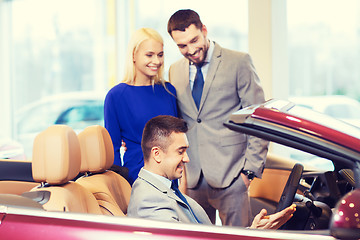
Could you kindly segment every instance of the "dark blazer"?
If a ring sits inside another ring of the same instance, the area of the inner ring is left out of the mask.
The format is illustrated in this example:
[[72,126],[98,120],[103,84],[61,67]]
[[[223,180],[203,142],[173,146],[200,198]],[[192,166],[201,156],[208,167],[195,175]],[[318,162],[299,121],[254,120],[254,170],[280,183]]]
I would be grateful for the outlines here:
[[254,171],[257,177],[261,177],[265,162],[267,151],[268,142],[260,139],[230,130],[222,124],[228,120],[230,114],[244,107],[265,102],[264,94],[250,56],[245,53],[229,50],[221,47],[215,43],[214,51],[210,61],[199,109],[197,109],[191,94],[191,89],[189,83],[189,61],[184,58],[173,64],[169,70],[169,80],[175,86],[181,117],[188,123],[189,129],[187,135],[190,146],[188,153],[190,161],[186,166],[188,187],[193,189],[198,182],[202,170],[208,185],[217,188],[224,188],[229,186],[234,178],[238,177],[242,169]]
[[[156,220],[190,223],[198,223],[193,215],[194,213],[200,222],[204,224],[211,224],[211,223],[207,215],[200,205],[194,200],[188,196],[184,195],[189,204],[189,205],[185,204],[173,191],[151,174],[141,169],[138,177],[132,187],[132,191],[130,201],[128,206],[127,215],[133,217],[148,218]],[[190,206],[193,212],[189,211],[189,206]]]

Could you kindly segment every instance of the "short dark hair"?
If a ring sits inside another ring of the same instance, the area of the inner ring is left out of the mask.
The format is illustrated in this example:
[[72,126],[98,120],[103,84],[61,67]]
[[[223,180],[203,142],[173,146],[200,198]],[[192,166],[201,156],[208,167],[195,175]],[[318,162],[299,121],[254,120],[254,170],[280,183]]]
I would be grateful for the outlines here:
[[192,24],[194,24],[198,29],[202,29],[203,25],[197,12],[194,11],[190,9],[181,9],[183,10],[179,10],[172,15],[169,20],[167,30],[168,28],[168,32],[172,37],[172,31],[179,30],[179,31],[183,31],[187,28]]
[[165,115],[160,115],[149,120],[144,127],[141,144],[142,149],[144,158],[144,161],[148,161],[149,157],[150,157],[151,149],[156,146],[161,148],[164,151],[166,151],[168,147],[172,142],[170,141],[169,137],[173,132],[178,133],[186,133],[188,129],[187,125],[185,121],[179,118],[171,116]]

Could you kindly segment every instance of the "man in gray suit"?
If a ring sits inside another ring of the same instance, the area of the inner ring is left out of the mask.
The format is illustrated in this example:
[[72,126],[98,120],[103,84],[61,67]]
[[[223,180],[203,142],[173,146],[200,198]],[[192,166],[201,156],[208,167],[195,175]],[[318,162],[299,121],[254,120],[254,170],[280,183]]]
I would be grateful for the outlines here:
[[248,106],[265,102],[264,94],[250,56],[247,54],[226,49],[207,38],[207,28],[202,23],[198,14],[192,10],[179,10],[171,16],[168,22],[168,31],[178,47],[184,58],[171,65],[169,72],[169,80],[175,87],[181,116],[189,125],[187,137],[191,146],[188,152],[191,161],[186,167],[187,194],[197,201],[205,210],[214,224],[216,208],[224,225],[248,226],[251,215],[249,204],[248,189],[251,180],[255,177],[261,178],[265,163],[268,142],[255,137],[235,132],[228,129],[223,125],[231,113]]
[[[127,212],[128,216],[135,217],[148,218],[157,220],[188,223],[193,223],[212,224],[206,213],[197,202],[190,198],[179,193],[177,187],[172,187],[172,182],[182,177],[185,163],[189,163],[189,159],[186,151],[189,147],[188,141],[185,133],[188,129],[185,121],[181,119],[171,116],[158,116],[148,121],[144,128],[141,145],[144,157],[144,165],[132,187],[132,192]],[[256,216],[252,224],[251,228],[260,228],[277,229],[291,217],[295,210],[295,205],[292,206],[278,213],[267,216],[265,208]]]

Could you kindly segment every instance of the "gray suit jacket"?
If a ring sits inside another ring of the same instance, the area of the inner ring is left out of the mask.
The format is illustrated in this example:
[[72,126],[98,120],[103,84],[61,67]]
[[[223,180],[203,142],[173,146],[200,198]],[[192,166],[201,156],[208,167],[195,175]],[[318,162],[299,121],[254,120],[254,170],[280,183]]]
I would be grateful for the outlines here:
[[[146,218],[157,220],[190,223],[198,223],[193,215],[194,213],[199,221],[204,224],[212,224],[202,207],[194,200],[188,196],[184,195],[189,204],[185,204],[174,192],[160,181],[150,174],[142,169],[141,169],[137,178],[132,187],[132,191],[130,200],[127,211],[127,216]],[[193,212],[189,211],[189,206],[190,206]]]
[[238,177],[242,169],[254,171],[257,177],[261,177],[265,162],[267,151],[268,142],[263,140],[227,129],[223,124],[233,112],[250,105],[264,102],[264,94],[251,59],[248,54],[222,48],[216,43],[206,78],[199,109],[197,109],[191,94],[191,89],[189,83],[189,61],[184,58],[173,64],[169,70],[169,80],[175,86],[181,117],[188,123],[189,129],[187,135],[190,146],[188,153],[191,162],[186,165],[188,187],[193,188],[197,185],[202,170],[206,181],[214,188],[224,188],[229,186],[234,178]]

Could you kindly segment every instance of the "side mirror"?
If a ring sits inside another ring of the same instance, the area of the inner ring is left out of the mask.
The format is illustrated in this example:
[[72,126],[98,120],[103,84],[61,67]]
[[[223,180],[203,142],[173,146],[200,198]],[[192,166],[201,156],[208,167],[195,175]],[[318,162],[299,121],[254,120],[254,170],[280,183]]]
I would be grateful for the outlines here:
[[339,239],[360,239],[360,189],[355,189],[344,196],[337,204],[334,210],[330,225],[330,229],[331,235]]

